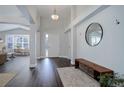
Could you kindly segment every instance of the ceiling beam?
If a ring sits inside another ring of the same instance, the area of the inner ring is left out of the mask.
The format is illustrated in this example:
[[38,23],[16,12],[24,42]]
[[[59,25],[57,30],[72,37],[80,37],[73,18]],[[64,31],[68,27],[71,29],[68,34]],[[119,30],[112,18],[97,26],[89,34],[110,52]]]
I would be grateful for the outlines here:
[[65,30],[65,32],[69,30],[69,28],[70,30],[72,26],[73,27],[88,19],[97,14],[105,9],[109,7],[109,5],[102,5],[94,7],[91,11],[87,11],[89,12],[85,15],[84,14],[82,15],[77,16],[68,26]]
[[33,24],[34,22],[34,21],[30,13],[29,14],[29,10],[25,7],[27,6],[21,5],[17,5],[17,7],[22,14],[29,22]]
[[1,31],[0,32],[4,32],[11,31],[18,29],[22,29],[28,31],[27,29],[19,27],[14,27],[16,28],[13,28]]
[[20,17],[0,17],[0,23],[14,24],[24,25],[25,26],[29,26],[31,24],[26,20],[24,19],[26,18]]

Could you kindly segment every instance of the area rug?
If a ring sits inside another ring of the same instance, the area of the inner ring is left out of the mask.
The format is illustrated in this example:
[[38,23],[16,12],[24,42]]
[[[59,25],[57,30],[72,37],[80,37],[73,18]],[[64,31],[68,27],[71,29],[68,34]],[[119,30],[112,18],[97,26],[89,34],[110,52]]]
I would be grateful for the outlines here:
[[16,74],[17,73],[0,73],[0,87],[4,87],[11,79],[13,79]]
[[100,85],[98,82],[84,72],[79,69],[75,69],[74,67],[66,67],[62,68],[57,68],[57,70],[58,72],[64,87],[99,87]]

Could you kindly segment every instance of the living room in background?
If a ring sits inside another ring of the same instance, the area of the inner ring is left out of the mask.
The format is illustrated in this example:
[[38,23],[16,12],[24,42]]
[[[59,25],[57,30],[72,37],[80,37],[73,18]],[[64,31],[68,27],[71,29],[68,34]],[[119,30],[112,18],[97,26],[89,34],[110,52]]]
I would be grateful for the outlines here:
[[6,47],[7,45],[6,49],[7,47],[7,52],[14,52],[16,56],[17,55],[29,55],[29,45],[30,47],[29,42],[29,35],[7,35],[6,38]]

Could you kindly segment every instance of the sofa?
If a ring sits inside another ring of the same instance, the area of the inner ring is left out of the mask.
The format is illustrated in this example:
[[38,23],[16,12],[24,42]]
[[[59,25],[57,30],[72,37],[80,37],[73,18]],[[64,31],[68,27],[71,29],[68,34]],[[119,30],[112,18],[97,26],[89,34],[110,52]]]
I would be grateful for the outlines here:
[[14,49],[14,54],[16,55],[25,56],[29,56],[30,54],[30,50],[28,49]]

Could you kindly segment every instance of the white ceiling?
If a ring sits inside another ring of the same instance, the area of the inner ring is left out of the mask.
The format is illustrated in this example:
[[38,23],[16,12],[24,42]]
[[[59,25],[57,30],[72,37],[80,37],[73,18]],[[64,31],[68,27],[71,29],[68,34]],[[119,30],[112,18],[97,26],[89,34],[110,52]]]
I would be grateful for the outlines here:
[[[41,15],[41,20],[42,28],[47,29],[52,29],[50,28],[54,29],[62,27],[62,26],[67,24],[68,23],[70,19],[70,15],[71,11],[70,12],[71,6],[69,5],[39,5],[34,7],[37,7],[40,17]],[[21,12],[16,5],[0,5],[0,18],[4,17],[4,18],[8,17],[9,18],[13,17],[12,18],[16,17],[16,18],[20,17],[24,17]],[[23,27],[19,25],[11,24],[4,24],[0,23],[0,31],[5,31],[11,29],[9,30],[16,28],[14,29],[19,28],[25,28],[23,25]],[[53,13],[53,11],[56,7],[56,12],[59,16],[59,20],[57,22],[53,22],[53,20],[51,20],[51,16]]]
[[30,28],[29,27],[17,24],[9,24],[5,23],[7,24],[2,23],[1,25],[0,23],[0,31],[6,31],[14,29],[21,28],[26,30],[30,30]]
[[0,16],[3,17],[1,16],[6,17],[18,17],[22,16],[21,12],[20,12],[16,6],[17,5],[0,5]]
[[[52,30],[56,29],[59,29],[65,27],[65,24],[67,27],[67,25],[70,21],[71,7],[70,5],[39,5],[41,6],[37,6],[39,13],[41,17],[41,28],[46,31],[47,30],[49,30],[54,29]],[[51,18],[52,13],[53,14],[54,9],[56,9],[56,12],[59,16],[59,20],[55,21],[54,22]]]
[[[7,18],[16,18],[14,19],[19,18],[24,18],[25,19],[21,12],[20,11],[17,7],[16,5],[0,5],[0,18],[4,19],[3,18],[9,19]],[[17,24],[12,24],[4,23],[0,22],[0,31],[5,31],[14,29],[19,28],[26,29],[24,30],[29,30],[29,28],[28,27]],[[25,22],[27,22],[26,20]]]
[[41,5],[36,7],[38,7],[39,14],[40,12],[41,17],[47,19],[45,18],[49,19],[51,16],[52,13],[53,15],[53,10],[56,9],[57,14],[61,17],[59,18],[64,18],[69,16],[70,14],[70,7],[72,6],[68,5]]

